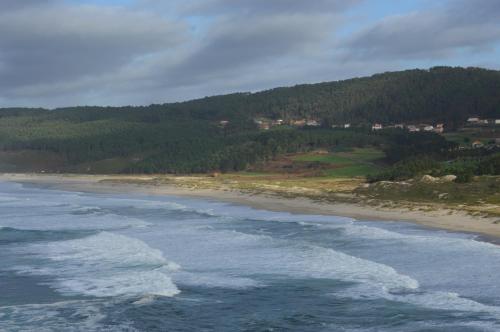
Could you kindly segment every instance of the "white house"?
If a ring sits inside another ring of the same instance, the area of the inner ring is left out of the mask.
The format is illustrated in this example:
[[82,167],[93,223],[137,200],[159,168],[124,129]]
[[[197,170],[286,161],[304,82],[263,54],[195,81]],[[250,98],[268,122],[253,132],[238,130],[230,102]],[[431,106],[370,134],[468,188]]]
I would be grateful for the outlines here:
[[477,140],[473,142],[472,145],[473,148],[482,148],[484,145],[481,141]]
[[427,132],[434,131],[434,127],[431,125],[427,125],[425,126],[424,126],[423,130]]
[[436,126],[434,130],[437,133],[443,133],[444,131],[444,124],[436,124]]
[[417,126],[413,125],[408,125],[407,128],[409,132],[419,132],[420,130]]
[[316,120],[308,120],[306,123],[307,126],[318,126],[320,125],[318,121]]
[[376,123],[372,125],[372,130],[379,130],[383,129],[383,128],[382,124],[378,123]]

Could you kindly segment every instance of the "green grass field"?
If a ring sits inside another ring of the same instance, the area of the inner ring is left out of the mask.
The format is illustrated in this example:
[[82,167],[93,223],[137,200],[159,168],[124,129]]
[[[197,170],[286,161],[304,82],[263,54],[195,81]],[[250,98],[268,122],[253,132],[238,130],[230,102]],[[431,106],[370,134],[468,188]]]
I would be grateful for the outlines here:
[[293,158],[294,161],[303,162],[318,162],[331,164],[336,167],[325,171],[324,175],[328,177],[352,177],[365,176],[377,172],[382,168],[374,162],[381,159],[385,156],[382,151],[374,148],[356,148],[351,151],[345,152],[334,152],[326,154],[311,153],[297,156]]

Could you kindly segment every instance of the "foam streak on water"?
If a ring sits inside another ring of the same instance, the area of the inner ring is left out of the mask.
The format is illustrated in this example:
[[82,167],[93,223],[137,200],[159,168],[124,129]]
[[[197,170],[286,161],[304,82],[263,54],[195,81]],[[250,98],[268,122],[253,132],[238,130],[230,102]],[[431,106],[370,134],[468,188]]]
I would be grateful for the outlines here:
[[480,242],[470,235],[432,231],[401,223],[359,222],[349,218],[301,215],[255,210],[244,207],[208,201],[181,198],[72,193],[28,187],[10,183],[0,183],[0,288],[0,330],[20,331],[42,326],[47,330],[84,331],[162,331],[168,328],[178,331],[258,331],[263,330],[322,331],[338,330],[353,331],[494,331],[500,329],[500,286],[498,282],[500,251],[496,245]]

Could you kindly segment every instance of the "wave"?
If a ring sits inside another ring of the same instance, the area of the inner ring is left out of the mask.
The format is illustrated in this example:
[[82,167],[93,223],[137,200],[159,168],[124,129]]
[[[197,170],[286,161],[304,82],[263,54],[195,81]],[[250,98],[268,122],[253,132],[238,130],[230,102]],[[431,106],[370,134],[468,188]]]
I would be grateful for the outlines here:
[[42,230],[28,230],[20,229],[9,227],[4,227],[0,226],[0,244],[10,244],[31,242],[50,241],[55,241],[72,239],[90,235],[94,232],[88,231],[64,231]]
[[451,251],[460,250],[465,250],[482,251],[491,255],[499,256],[500,253],[498,245],[482,241],[478,241],[475,236],[465,234],[434,231],[431,233],[427,232],[423,233],[409,234],[401,233],[377,227],[358,224],[354,223],[338,225],[326,224],[316,224],[315,226],[322,229],[329,229],[340,230],[343,234],[353,238],[357,238],[371,240],[385,240],[403,242],[406,244],[413,244],[421,246],[437,245],[442,250],[447,250]]
[[259,287],[264,287],[267,286],[263,283],[248,277],[230,276],[218,273],[202,272],[193,273],[184,271],[175,275],[174,279],[183,285],[198,286],[212,288],[241,289],[245,289]]
[[43,214],[33,210],[33,213],[27,214],[20,214],[6,217],[2,222],[2,226],[25,230],[38,230],[42,231],[47,230],[57,231],[84,230],[117,230],[127,228],[143,228],[151,226],[152,224],[141,219],[108,213],[90,214],[71,214],[71,212],[51,213]]
[[180,292],[170,277],[170,273],[180,268],[177,264],[167,261],[161,252],[148,246],[142,241],[121,235],[105,232],[81,239],[30,245],[26,250],[39,257],[49,261],[40,268],[34,266],[14,267],[18,272],[26,274],[47,275],[55,279],[50,285],[62,293],[71,294],[80,294],[98,297],[146,295],[174,296]]
[[398,273],[395,269],[389,266],[353,256],[328,248],[310,245],[308,249],[295,251],[294,256],[300,258],[296,263],[290,262],[298,271],[303,270],[300,274],[305,274],[317,278],[330,278],[370,285],[377,289],[399,290],[404,289],[412,290],[418,289],[419,285],[418,281],[406,275]]
[[40,332],[63,331],[73,332],[84,331],[90,332],[107,331],[111,332],[128,331],[132,332],[137,331],[127,321],[115,322],[112,325],[103,323],[107,316],[103,312],[109,304],[94,300],[87,300],[83,301],[66,301],[48,304],[35,304],[8,306],[0,307],[0,331],[35,331]]

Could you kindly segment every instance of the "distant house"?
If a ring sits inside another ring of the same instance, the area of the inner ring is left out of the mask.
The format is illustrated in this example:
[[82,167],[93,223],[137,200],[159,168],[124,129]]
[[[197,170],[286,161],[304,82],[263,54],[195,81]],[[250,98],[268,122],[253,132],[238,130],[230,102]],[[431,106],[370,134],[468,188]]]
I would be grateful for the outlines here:
[[434,127],[431,125],[424,125],[423,128],[424,131],[429,132],[434,131]]
[[351,124],[349,123],[345,124],[344,123],[344,128],[346,128],[346,129],[351,127]]
[[472,148],[482,148],[484,145],[481,141],[477,140],[473,142],[472,143]]
[[284,121],[282,119],[279,119],[272,121],[272,125],[276,126],[280,126],[284,124]]
[[495,125],[500,125],[500,119],[496,119],[495,121]]
[[419,132],[420,130],[417,126],[413,125],[408,125],[407,128],[409,132]]
[[484,119],[480,119],[477,123],[477,124],[482,125],[487,125],[489,123],[488,120]]
[[229,123],[229,121],[225,120],[221,120],[223,121],[219,121],[219,125],[222,127],[226,127]]
[[305,126],[306,125],[306,121],[305,119],[301,119],[299,120],[292,120],[291,123],[292,126],[301,127]]
[[481,120],[480,119],[479,117],[472,117],[468,118],[467,122],[470,123],[477,123]]
[[383,129],[383,128],[382,124],[378,123],[376,123],[372,125],[372,130],[379,130]]
[[443,133],[444,131],[444,124],[436,124],[436,126],[434,130],[434,132],[439,133]]
[[320,125],[319,121],[315,120],[308,120],[306,123],[307,126],[320,126]]
[[258,123],[259,129],[264,130],[268,130],[270,129],[270,125],[269,122],[262,121],[259,125]]

